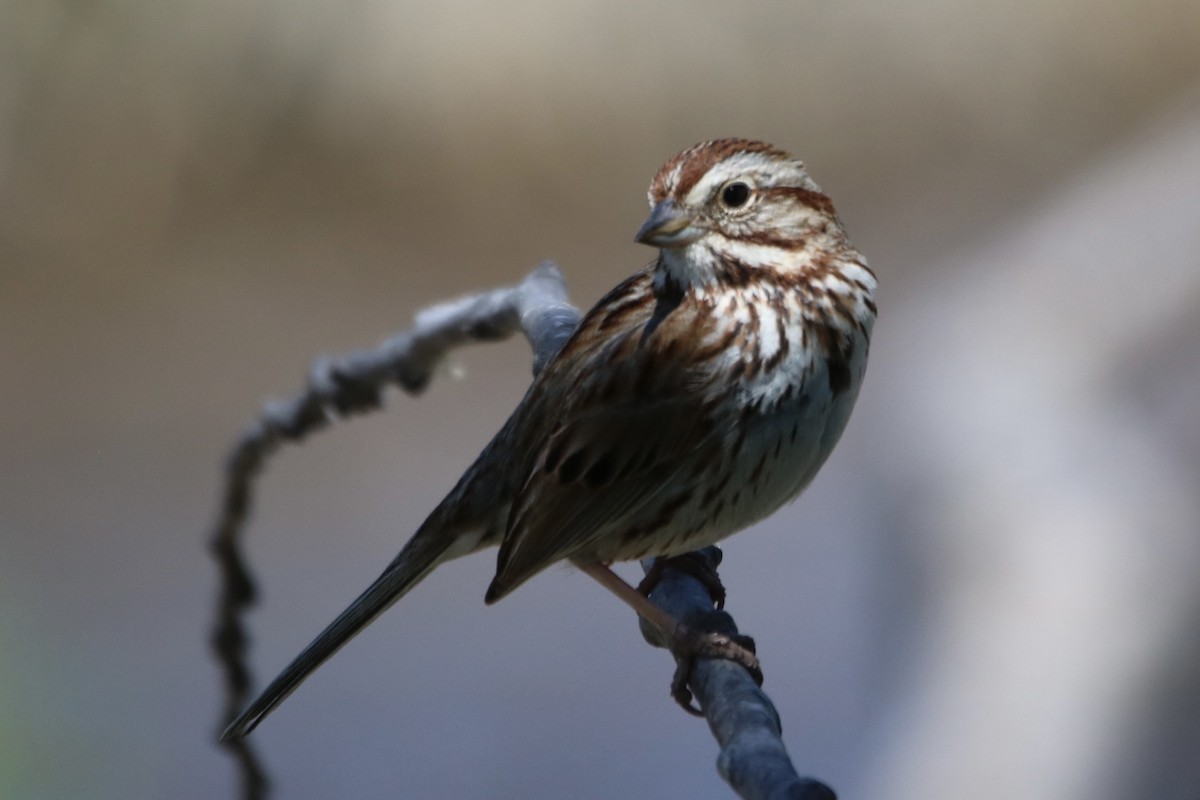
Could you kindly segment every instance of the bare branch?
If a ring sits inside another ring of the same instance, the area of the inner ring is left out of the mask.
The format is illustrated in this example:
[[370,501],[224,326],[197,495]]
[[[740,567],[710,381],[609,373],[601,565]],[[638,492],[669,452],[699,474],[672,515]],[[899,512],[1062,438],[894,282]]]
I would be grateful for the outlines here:
[[[742,666],[727,660],[697,659],[691,670],[688,685],[698,703],[721,750],[717,762],[718,771],[743,800],[836,800],[836,795],[827,785],[813,779],[800,777],[791,762],[781,737],[781,721],[773,703]],[[738,634],[737,626],[726,611],[714,611],[710,588],[690,573],[666,565],[649,598],[677,620],[694,629],[731,635]],[[707,559],[714,572],[723,555],[718,547],[710,546],[691,554]],[[647,642],[659,647],[665,646],[657,630],[643,621],[641,627]],[[647,573],[655,559],[646,559],[641,563]]]
[[[442,358],[452,349],[474,341],[497,341],[522,331],[532,345],[535,375],[565,342],[577,325],[581,314],[569,302],[560,269],[546,261],[517,285],[472,295],[426,309],[418,314],[412,328],[372,349],[314,361],[305,390],[291,399],[266,403],[258,419],[238,439],[227,460],[223,496],[210,547],[219,564],[221,583],[210,643],[225,674],[225,703],[219,730],[235,717],[250,697],[251,677],[246,661],[247,639],[242,617],[255,600],[255,587],[241,550],[241,538],[253,501],[254,482],[268,458],[286,441],[297,442],[328,425],[334,419],[381,409],[384,391],[393,383],[413,395],[424,389]],[[243,799],[254,800],[267,796],[268,782],[257,754],[245,739],[224,743],[241,765]]]
[[[222,506],[210,545],[219,563],[222,582],[211,643],[225,674],[226,694],[220,729],[239,712],[249,698],[251,679],[246,663],[247,642],[242,617],[255,598],[254,582],[242,556],[240,540],[253,500],[253,484],[269,457],[285,441],[299,441],[339,418],[381,409],[384,391],[392,384],[416,395],[428,385],[439,363],[451,349],[473,342],[496,341],[523,331],[533,350],[533,371],[536,376],[567,340],[579,322],[580,312],[569,303],[562,276],[555,264],[545,262],[516,286],[492,290],[434,306],[417,314],[412,328],[387,340],[374,349],[319,359],[311,367],[306,388],[292,399],[266,403],[258,420],[241,435],[228,458]],[[782,744],[779,717],[770,701],[742,667],[725,661],[700,659],[691,672],[689,686],[698,701],[721,748],[717,769],[745,800],[834,800],[834,793],[822,783],[798,777]],[[693,576],[667,566],[651,598],[671,614],[695,629],[737,634],[730,615],[713,611],[709,590]],[[256,753],[244,738],[224,743],[240,762],[243,799],[258,800],[268,794],[268,782]],[[716,567],[720,560],[720,550],[714,547],[699,552]]]

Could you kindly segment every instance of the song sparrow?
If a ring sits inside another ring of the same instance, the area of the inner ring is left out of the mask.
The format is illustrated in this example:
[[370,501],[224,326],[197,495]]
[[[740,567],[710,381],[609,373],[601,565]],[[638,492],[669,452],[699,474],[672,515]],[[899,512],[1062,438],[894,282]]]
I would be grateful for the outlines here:
[[441,562],[499,544],[498,569],[484,599],[491,604],[555,561],[568,559],[613,589],[669,635],[678,634],[675,623],[605,568],[610,562],[681,553],[711,544],[763,518],[800,493],[820,469],[847,423],[863,378],[874,316],[876,278],[849,241],[830,200],[809,177],[801,161],[765,143],[736,138],[701,143],[675,156],[658,171],[649,188],[650,215],[635,240],[660,248],[657,260],[613,289],[585,316],[573,336],[534,381],[510,419],[379,578],[304,651],[224,733],[228,740],[248,733],[317,667]]

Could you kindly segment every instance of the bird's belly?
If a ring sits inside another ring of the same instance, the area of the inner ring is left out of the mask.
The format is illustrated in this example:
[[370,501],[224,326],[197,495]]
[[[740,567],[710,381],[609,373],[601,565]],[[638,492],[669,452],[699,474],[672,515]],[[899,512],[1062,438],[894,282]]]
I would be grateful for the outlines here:
[[830,392],[827,378],[821,370],[809,374],[808,386],[801,385],[789,401],[777,403],[771,410],[747,418],[739,448],[723,469],[716,469],[709,480],[725,486],[704,503],[705,492],[697,491],[699,502],[693,503],[677,518],[676,531],[667,554],[681,553],[714,543],[765,518],[799,495],[814,478],[832,451],[845,427],[856,399],[865,367],[865,359],[850,365],[851,381],[842,392]]
[[685,551],[716,542],[763,519],[794,498],[811,482],[832,448],[826,445],[826,429],[832,418],[828,409],[774,414],[756,421],[746,435],[739,456],[733,460],[727,489],[707,507],[696,506],[694,519],[680,521],[697,531],[681,547]]
[[[669,489],[647,504],[635,518],[624,520],[622,535],[605,538],[606,546],[589,553],[584,560],[619,561],[658,555],[676,555],[714,543],[761,520],[801,493],[816,475],[837,442],[849,418],[865,372],[866,344],[864,340],[845,368],[844,383],[830,379],[828,362],[811,351],[798,352],[774,373],[743,387],[742,395],[728,399],[736,405],[727,416],[738,421],[726,434],[725,447],[714,450],[700,470],[686,470],[692,478]],[[671,509],[665,518],[663,508]]]

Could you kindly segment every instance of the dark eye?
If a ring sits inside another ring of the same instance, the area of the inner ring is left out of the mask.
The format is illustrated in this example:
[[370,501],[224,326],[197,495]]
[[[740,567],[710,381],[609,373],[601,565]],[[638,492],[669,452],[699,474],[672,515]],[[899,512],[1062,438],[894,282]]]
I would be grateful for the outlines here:
[[750,188],[746,183],[738,181],[728,184],[722,189],[721,196],[722,201],[728,208],[739,208],[745,205],[750,197]]

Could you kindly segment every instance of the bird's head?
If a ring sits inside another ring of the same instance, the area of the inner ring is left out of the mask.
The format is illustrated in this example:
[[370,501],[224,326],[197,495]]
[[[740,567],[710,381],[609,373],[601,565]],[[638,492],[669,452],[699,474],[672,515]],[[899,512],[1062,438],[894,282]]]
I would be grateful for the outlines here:
[[647,193],[652,212],[636,235],[635,241],[662,249],[661,263],[681,284],[704,283],[722,279],[723,264],[741,265],[741,270],[772,267],[786,271],[809,246],[823,248],[845,238],[832,203],[806,172],[802,161],[768,144],[744,139],[719,139],[689,147],[663,165],[654,178]]

